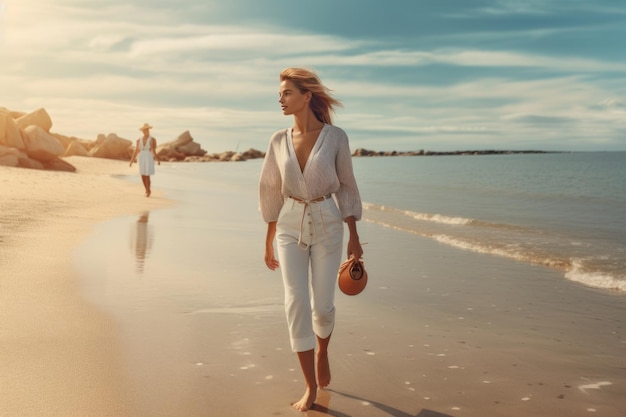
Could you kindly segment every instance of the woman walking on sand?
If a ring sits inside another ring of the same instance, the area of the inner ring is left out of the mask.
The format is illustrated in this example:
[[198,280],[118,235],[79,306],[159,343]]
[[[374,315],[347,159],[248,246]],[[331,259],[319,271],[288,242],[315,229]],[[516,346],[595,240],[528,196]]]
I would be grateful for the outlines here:
[[[352,167],[348,138],[344,131],[332,125],[330,112],[341,103],[331,96],[316,74],[308,70],[297,68],[287,68],[280,73],[279,101],[284,115],[292,115],[294,119],[293,127],[278,131],[271,138],[259,179],[259,199],[262,216],[267,225],[265,249],[265,263],[272,271],[280,266],[285,290],[285,307],[292,350],[297,353],[306,384],[305,393],[300,400],[292,404],[296,410],[305,411],[311,408],[316,398],[318,388],[329,385],[331,377],[328,355],[328,347],[335,322],[334,297],[337,273],[342,257],[344,220],[350,232],[346,255],[361,258],[363,252],[357,232],[356,221],[361,218],[362,206]],[[274,253],[274,238],[276,242],[278,261]]]
[[145,196],[148,197],[151,195],[151,180],[150,176],[155,174],[155,168],[154,161],[156,160],[160,166],[160,161],[156,153],[156,139],[150,136],[150,129],[153,127],[147,123],[143,123],[145,124],[138,129],[143,132],[143,137],[137,139],[135,150],[131,158],[129,166],[133,166],[132,165],[138,155],[137,159],[139,166],[139,170],[145,190]]

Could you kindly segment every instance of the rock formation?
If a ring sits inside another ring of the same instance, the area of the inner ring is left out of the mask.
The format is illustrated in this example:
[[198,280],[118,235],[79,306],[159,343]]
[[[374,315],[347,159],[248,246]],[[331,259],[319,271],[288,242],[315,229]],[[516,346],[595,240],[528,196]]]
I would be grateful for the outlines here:
[[90,156],[109,159],[129,160],[132,155],[134,145],[132,141],[127,139],[121,138],[114,133],[111,133],[107,135],[99,134],[94,145],[90,148],[89,153]]
[[186,157],[203,157],[208,151],[203,150],[199,144],[194,142],[192,137],[189,131],[185,131],[172,141],[157,145],[157,154],[162,161],[178,161],[185,160]]
[[0,165],[37,169],[46,169],[70,171],[75,171],[75,167],[59,158],[66,150],[59,140],[50,133],[52,122],[46,111],[42,108],[28,114],[10,111],[5,108],[0,108]]
[[22,129],[24,135],[25,151],[29,158],[43,162],[47,162],[62,155],[65,150],[62,144],[55,137],[51,135],[45,130],[37,125],[31,124]]
[[[129,160],[133,153],[135,142],[121,137],[114,133],[99,134],[95,141],[83,139],[50,132],[53,122],[45,109],[41,108],[30,113],[16,112],[0,107],[0,165],[36,169],[75,171],[75,167],[63,160],[62,157],[73,156],[95,157],[122,160]],[[195,142],[189,131],[185,131],[172,141],[157,145],[157,153],[162,161],[206,162],[211,161],[241,161],[265,157],[263,152],[252,149],[242,153],[230,151],[210,155]]]

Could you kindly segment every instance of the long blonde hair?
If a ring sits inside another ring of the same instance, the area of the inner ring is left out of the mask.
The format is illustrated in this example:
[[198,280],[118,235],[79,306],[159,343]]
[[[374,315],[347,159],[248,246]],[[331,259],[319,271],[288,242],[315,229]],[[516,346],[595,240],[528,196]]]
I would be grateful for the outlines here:
[[312,92],[312,97],[310,103],[310,107],[317,119],[322,122],[332,125],[332,119],[331,112],[335,112],[335,107],[342,107],[342,103],[337,99],[333,98],[330,93],[331,90],[324,86],[318,76],[312,71],[306,69],[289,67],[283,70],[280,74],[280,82],[288,80],[294,83],[301,93]]

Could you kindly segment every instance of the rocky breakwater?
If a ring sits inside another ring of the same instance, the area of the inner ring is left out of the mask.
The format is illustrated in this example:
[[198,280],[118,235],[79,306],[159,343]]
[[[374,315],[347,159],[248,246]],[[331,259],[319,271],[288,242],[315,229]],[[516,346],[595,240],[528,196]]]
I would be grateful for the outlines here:
[[209,153],[201,148],[199,144],[195,142],[189,131],[185,131],[172,141],[157,146],[157,154],[162,161],[202,162],[209,162],[244,161],[249,159],[264,158],[264,153],[260,151],[252,149],[244,152],[230,151],[226,151],[219,153]]
[[543,151],[539,150],[470,150],[448,151],[429,151],[425,150],[407,151],[376,151],[360,148],[353,152],[352,156],[359,157],[395,156],[443,156],[464,155],[497,155],[520,154],[554,153],[556,152]]
[[[114,133],[98,134],[95,140],[82,139],[51,132],[53,122],[44,107],[29,113],[13,111],[0,107],[0,166],[4,166],[67,171],[76,171],[75,167],[61,158],[69,156],[93,157],[122,160],[129,160],[133,154],[135,142],[121,137]],[[162,161],[204,162],[209,161],[241,161],[264,157],[264,153],[253,149],[243,152],[228,151],[220,153],[209,154],[194,140],[189,131],[185,131],[172,141],[158,145],[157,153]]]
[[259,151],[254,149],[250,149],[244,152],[231,151],[227,151],[219,153],[209,153],[201,148],[199,144],[194,141],[189,131],[185,131],[174,140],[157,146],[157,154],[162,161],[206,162],[216,162],[245,161],[251,159],[264,158],[264,152]]

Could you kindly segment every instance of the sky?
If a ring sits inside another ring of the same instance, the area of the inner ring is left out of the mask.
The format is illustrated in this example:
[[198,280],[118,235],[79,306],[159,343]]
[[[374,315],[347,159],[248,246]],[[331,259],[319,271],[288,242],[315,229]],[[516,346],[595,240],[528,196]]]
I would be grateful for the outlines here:
[[608,151],[626,150],[626,3],[622,0],[209,0],[0,0],[0,107],[27,113],[44,107],[53,120],[52,132],[94,141],[98,134],[114,133],[131,140],[139,137],[138,127],[146,121],[154,126],[152,133],[162,144],[186,131],[210,153],[251,148],[265,150],[272,132],[292,126],[293,119],[283,115],[278,104],[279,72],[287,66],[311,68],[343,103],[333,122],[349,134],[351,149],[363,148],[380,151],[443,151],[493,149],[505,150]]

